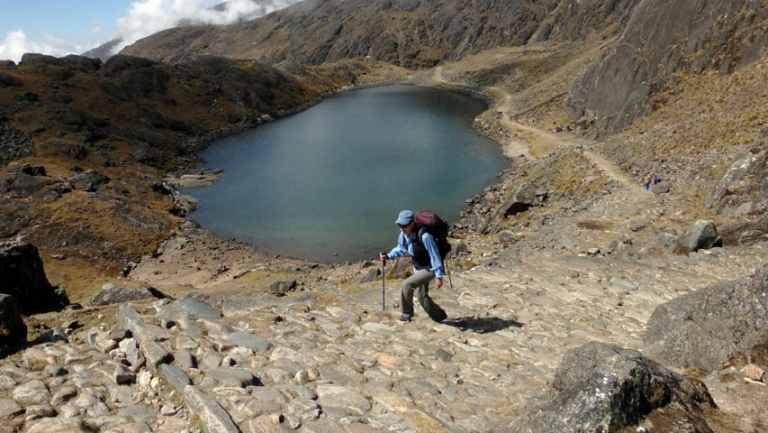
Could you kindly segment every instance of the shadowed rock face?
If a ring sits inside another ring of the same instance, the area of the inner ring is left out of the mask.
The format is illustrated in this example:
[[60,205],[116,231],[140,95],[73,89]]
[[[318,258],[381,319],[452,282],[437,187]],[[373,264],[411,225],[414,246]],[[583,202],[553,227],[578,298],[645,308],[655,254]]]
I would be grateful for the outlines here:
[[20,311],[25,314],[39,313],[61,309],[68,302],[61,299],[54,288],[47,280],[37,248],[33,245],[26,243],[5,242],[0,244],[0,293],[4,293],[15,297],[18,303]]
[[27,333],[27,326],[23,321],[18,309],[18,305],[14,297],[4,294],[0,294],[0,354],[7,348],[26,341]]
[[604,57],[592,65],[574,84],[566,105],[573,118],[585,117],[596,120],[598,126],[610,132],[621,131],[649,110],[653,95],[664,90],[671,74],[679,71],[699,73],[709,69],[726,73],[757,59],[768,44],[768,36],[756,24],[764,22],[768,17],[768,11],[763,3],[744,0],[725,2],[714,0],[681,0],[675,1],[645,0],[638,3],[623,35],[615,46],[603,53]]

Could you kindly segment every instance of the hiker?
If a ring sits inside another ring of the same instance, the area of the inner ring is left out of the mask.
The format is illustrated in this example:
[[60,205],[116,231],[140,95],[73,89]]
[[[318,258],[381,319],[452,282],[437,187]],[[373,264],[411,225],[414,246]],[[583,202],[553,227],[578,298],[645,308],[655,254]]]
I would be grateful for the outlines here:
[[651,172],[649,172],[643,179],[644,190],[649,190],[651,183],[657,177]]
[[414,213],[409,210],[402,210],[398,216],[396,223],[400,228],[397,245],[388,253],[381,252],[380,259],[384,261],[409,254],[412,258],[415,273],[404,281],[401,291],[401,321],[410,321],[414,314],[413,295],[416,294],[419,302],[431,319],[436,322],[443,322],[447,317],[446,312],[432,300],[428,293],[429,283],[434,279],[436,289],[440,289],[443,283],[444,265],[434,236],[416,224]]

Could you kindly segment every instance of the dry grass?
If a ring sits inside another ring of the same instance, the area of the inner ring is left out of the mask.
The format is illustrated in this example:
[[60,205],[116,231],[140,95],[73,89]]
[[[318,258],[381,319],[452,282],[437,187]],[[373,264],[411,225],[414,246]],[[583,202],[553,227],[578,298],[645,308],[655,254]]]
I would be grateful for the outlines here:
[[595,230],[602,231],[610,229],[613,225],[611,223],[602,221],[596,221],[592,220],[590,221],[581,221],[577,222],[577,227],[580,228],[590,230]]

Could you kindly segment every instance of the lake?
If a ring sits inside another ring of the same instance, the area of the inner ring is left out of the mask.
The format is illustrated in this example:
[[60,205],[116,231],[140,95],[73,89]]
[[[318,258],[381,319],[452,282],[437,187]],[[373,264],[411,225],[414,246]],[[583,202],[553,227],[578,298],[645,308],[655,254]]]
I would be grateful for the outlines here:
[[430,88],[401,85],[393,85],[345,92],[328,98],[316,106],[242,134],[218,141],[203,152],[204,168],[224,169],[216,185],[184,190],[200,200],[199,207],[189,217],[217,235],[245,241],[268,253],[328,263],[338,263],[376,258],[379,251],[390,250],[396,242],[399,230],[394,222],[401,209],[432,209],[451,222],[457,219],[465,201],[497,182],[497,175],[509,165],[497,144],[477,134],[471,127],[472,120],[487,108],[486,102],[464,95]]

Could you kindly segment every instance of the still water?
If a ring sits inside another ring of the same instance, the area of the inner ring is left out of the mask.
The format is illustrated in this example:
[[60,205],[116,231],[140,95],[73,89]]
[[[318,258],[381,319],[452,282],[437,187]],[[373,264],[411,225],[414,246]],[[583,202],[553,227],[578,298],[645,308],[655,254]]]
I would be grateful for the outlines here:
[[472,119],[487,108],[484,102],[463,95],[426,88],[398,85],[359,90],[336,95],[305,111],[215,143],[202,154],[206,168],[219,168],[225,170],[215,185],[183,191],[201,200],[191,218],[218,235],[248,242],[265,252],[329,263],[369,259],[394,246],[399,231],[394,222],[400,210],[430,208],[452,222],[457,219],[465,201],[497,181],[497,175],[509,164],[497,144],[476,134],[471,128]]

